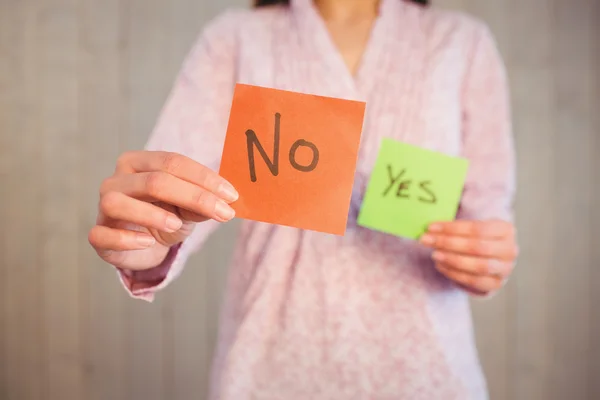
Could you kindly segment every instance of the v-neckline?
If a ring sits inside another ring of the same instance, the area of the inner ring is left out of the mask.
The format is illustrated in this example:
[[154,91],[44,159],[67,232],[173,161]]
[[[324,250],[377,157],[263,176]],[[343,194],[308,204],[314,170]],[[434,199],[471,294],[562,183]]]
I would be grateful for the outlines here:
[[380,0],[378,13],[372,25],[367,42],[362,53],[357,67],[354,73],[349,69],[339,49],[333,40],[325,21],[319,13],[312,0],[292,0],[292,6],[302,28],[300,34],[304,36],[309,36],[310,40],[302,40],[310,47],[309,51],[316,51],[318,56],[325,64],[328,78],[335,79],[341,83],[342,89],[348,96],[358,100],[364,97],[368,89],[364,85],[373,80],[371,75],[375,72],[380,54],[385,50],[387,26],[393,18],[393,7],[403,0]]

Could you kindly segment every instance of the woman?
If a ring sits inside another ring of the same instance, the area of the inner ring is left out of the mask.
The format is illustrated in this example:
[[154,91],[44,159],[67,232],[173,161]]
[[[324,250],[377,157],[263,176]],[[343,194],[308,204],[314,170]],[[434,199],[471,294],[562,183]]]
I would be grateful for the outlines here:
[[[119,159],[115,173],[102,183],[99,218],[88,238],[103,259],[117,268],[124,284],[134,297],[149,300],[179,275],[187,258],[219,224],[235,217],[230,205],[238,196],[234,188],[217,174],[233,88],[236,82],[366,101],[367,111],[347,232],[343,237],[247,221],[242,226],[229,279],[212,382],[212,399],[338,399],[487,399],[486,386],[475,349],[467,295],[486,296],[498,290],[510,275],[517,252],[511,219],[514,162],[505,71],[487,27],[467,17],[400,0],[293,0],[261,2],[251,11],[229,11],[210,23],[190,54],[145,151],[126,153]],[[470,169],[456,222],[434,223],[418,243],[357,227],[356,217],[381,138],[388,137],[470,159]]]

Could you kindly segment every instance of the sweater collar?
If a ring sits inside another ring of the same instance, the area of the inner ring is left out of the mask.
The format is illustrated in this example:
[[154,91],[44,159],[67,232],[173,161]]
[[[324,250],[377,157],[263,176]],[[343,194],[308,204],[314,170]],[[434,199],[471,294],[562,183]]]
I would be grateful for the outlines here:
[[360,93],[366,91],[373,81],[369,76],[376,70],[376,64],[380,62],[381,55],[386,52],[385,48],[390,40],[390,30],[398,21],[398,14],[403,12],[403,6],[404,0],[380,0],[379,13],[356,75],[352,75],[345,65],[341,56],[332,41],[324,21],[318,11],[313,0],[290,0],[291,13],[300,31],[300,40],[307,52],[313,56],[308,58],[318,60],[320,67],[328,77],[330,84],[338,89],[333,95],[356,99],[361,99]]

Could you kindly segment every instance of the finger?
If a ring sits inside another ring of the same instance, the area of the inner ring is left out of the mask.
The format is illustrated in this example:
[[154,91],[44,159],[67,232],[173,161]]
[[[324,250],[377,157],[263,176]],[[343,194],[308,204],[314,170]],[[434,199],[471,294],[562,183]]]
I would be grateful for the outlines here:
[[509,276],[513,268],[511,263],[501,261],[493,259],[478,257],[466,256],[454,253],[439,251],[435,251],[432,255],[432,257],[436,262],[444,264],[446,267],[474,275],[493,275],[499,277],[505,277]]
[[114,251],[139,250],[148,248],[154,245],[156,241],[152,236],[144,233],[120,229],[111,228],[104,226],[96,225],[89,231],[88,239],[90,243],[102,257],[103,254]]
[[494,258],[507,261],[513,261],[516,255],[512,242],[505,240],[493,240],[455,236],[425,234],[420,239],[421,243],[425,245],[442,251],[458,253],[465,255],[480,257]]
[[512,224],[508,222],[499,220],[481,221],[455,220],[457,221],[441,222],[432,223],[428,228],[428,232],[435,234],[441,234],[454,236],[477,237],[489,238],[489,239],[509,237],[514,236],[514,228]]
[[156,202],[155,205],[170,212],[179,217],[184,223],[184,227],[186,222],[203,222],[210,218],[191,212],[163,202]]
[[233,218],[235,214],[234,210],[224,201],[209,191],[165,172],[148,172],[132,174],[120,175],[109,178],[103,185],[102,190],[121,192],[128,196],[144,201],[159,201],[185,209],[193,213],[224,222]]
[[203,188],[209,191],[229,203],[236,201],[239,195],[233,186],[216,172],[205,166],[187,157],[177,153],[156,151],[136,151],[124,153],[117,162],[117,171],[131,173],[137,173],[161,171],[177,177],[183,180]]
[[142,226],[148,228],[153,228],[164,232],[171,233],[178,231],[183,224],[183,221],[173,214],[161,208],[154,205],[128,196],[120,192],[108,192],[101,197],[100,204],[100,211],[106,216],[114,220],[124,221]]
[[205,221],[210,218],[205,216],[194,213],[184,209],[179,209],[178,207],[177,212],[178,216],[179,215],[181,219],[185,221],[196,222],[201,222]]
[[449,267],[441,263],[436,263],[436,269],[449,279],[460,285],[474,290],[478,292],[488,293],[496,290],[502,287],[504,283],[503,279],[498,277],[489,275],[479,276],[460,271]]

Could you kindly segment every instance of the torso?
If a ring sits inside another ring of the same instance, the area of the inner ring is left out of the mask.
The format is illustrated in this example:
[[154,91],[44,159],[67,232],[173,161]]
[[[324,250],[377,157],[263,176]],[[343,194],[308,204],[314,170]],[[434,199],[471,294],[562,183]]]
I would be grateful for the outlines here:
[[[365,101],[367,110],[346,236],[340,237],[253,222],[244,222],[231,271],[213,380],[213,398],[227,400],[252,399],[394,399],[485,399],[487,395],[473,341],[467,297],[434,271],[428,251],[414,242],[371,231],[355,225],[358,211],[381,139],[386,136],[456,156],[461,152],[461,84],[466,67],[466,34],[452,18],[439,23],[418,7],[395,0],[384,0],[382,16],[375,22],[371,39],[361,55],[335,52],[335,40],[307,4],[293,11],[280,7],[253,12],[239,31],[238,82]],[[354,63],[359,67],[352,73]]]

